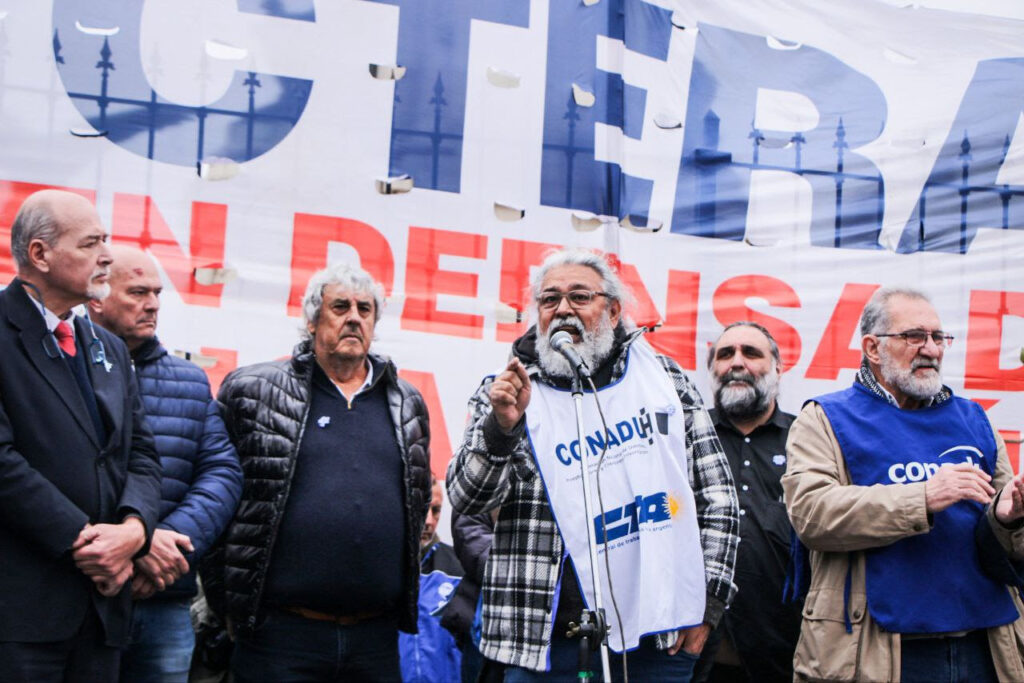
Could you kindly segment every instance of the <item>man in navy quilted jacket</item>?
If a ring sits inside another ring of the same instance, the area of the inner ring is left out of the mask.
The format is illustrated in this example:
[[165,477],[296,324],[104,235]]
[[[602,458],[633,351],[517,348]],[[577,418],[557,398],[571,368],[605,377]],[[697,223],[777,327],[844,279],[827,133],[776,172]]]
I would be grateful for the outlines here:
[[122,680],[135,682],[156,681],[187,681],[195,637],[189,615],[190,601],[197,591],[194,567],[231,520],[241,493],[242,472],[203,371],[194,364],[169,354],[155,336],[162,284],[152,259],[140,250],[120,245],[111,246],[113,261],[110,278],[111,295],[90,305],[91,318],[124,340],[134,362],[147,419],[153,431],[163,471],[160,518],[149,553],[135,561],[132,589],[135,606],[132,619],[131,644],[122,657]]

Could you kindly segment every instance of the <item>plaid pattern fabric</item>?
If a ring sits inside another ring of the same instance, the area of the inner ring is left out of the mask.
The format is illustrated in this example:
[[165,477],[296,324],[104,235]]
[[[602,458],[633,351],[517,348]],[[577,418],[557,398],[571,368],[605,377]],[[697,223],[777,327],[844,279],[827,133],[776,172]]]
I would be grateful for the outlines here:
[[[896,407],[900,407],[894,396],[882,386],[874,375],[866,359],[862,361],[855,380],[864,386],[873,393]],[[953,394],[951,389],[943,385],[941,390],[934,396],[925,403],[925,406],[938,405],[950,399]]]
[[[546,670],[564,549],[523,427],[510,436],[503,434],[490,414],[488,393],[493,377],[486,378],[469,402],[469,420],[463,441],[447,468],[447,490],[454,509],[466,515],[500,508],[483,588],[483,627],[481,651],[489,659],[537,671]],[[674,384],[684,410],[687,446],[691,455],[689,481],[694,493],[703,551],[707,590],[705,621],[715,626],[736,591],[732,578],[738,539],[738,507],[730,470],[710,418],[694,384],[672,359],[658,354],[659,360]],[[612,382],[623,376],[627,349],[642,333],[637,330],[626,340],[614,365]],[[658,646],[664,650],[676,641],[676,631],[658,635]],[[550,383],[536,365],[526,367],[532,381]],[[606,598],[606,610],[612,610],[610,598]]]

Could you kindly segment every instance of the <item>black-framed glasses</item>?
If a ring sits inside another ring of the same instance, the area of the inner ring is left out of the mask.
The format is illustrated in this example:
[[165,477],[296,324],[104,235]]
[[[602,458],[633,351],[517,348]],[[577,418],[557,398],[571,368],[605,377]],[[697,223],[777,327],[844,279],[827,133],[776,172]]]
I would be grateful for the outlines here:
[[920,347],[926,344],[928,337],[940,348],[952,346],[954,337],[940,330],[929,332],[925,330],[915,329],[897,333],[891,333],[879,334],[873,335],[879,337],[901,337],[910,347]]
[[576,289],[568,292],[546,291],[540,294],[537,300],[540,309],[556,309],[560,304],[563,298],[568,299],[570,306],[574,308],[581,308],[590,304],[596,297],[600,296],[607,297],[608,295],[604,293],[581,289]]

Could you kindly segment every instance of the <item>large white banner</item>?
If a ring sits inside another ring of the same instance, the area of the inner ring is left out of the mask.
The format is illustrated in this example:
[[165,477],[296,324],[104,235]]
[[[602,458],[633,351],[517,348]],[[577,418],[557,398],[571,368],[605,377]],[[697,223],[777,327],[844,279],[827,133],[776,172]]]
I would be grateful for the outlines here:
[[[298,336],[298,302],[310,273],[332,259],[356,260],[384,282],[391,297],[374,346],[393,357],[429,400],[434,430],[434,470],[441,474],[464,425],[465,401],[486,372],[501,366],[529,308],[523,294],[530,268],[550,245],[582,245],[613,252],[636,295],[635,320],[659,327],[649,340],[706,383],[705,350],[724,324],[744,317],[766,324],[780,340],[786,365],[781,405],[794,412],[806,398],[849,384],[858,361],[856,322],[864,302],[879,285],[909,284],[931,292],[954,343],[946,354],[945,375],[956,391],[982,401],[1016,452],[1022,426],[1024,287],[1019,264],[1024,254],[1024,12],[1017,3],[769,0],[336,0],[13,0],[0,9],[0,228],[5,233],[22,198],[41,185],[73,188],[94,199],[115,240],[141,244],[157,258],[167,282],[159,333],[169,347],[199,353],[215,382],[235,366],[287,355]],[[4,236],[0,237],[0,276],[14,276]]]

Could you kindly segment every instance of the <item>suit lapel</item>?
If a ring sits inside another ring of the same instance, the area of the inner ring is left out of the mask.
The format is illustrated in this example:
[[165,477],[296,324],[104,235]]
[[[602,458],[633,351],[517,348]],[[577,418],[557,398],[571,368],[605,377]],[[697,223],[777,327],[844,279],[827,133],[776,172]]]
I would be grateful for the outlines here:
[[21,342],[27,356],[38,372],[57,396],[64,404],[83,430],[97,447],[100,446],[79,386],[66,362],[60,357],[52,358],[47,354],[44,345],[48,332],[43,317],[22,286],[20,280],[14,279],[9,286],[10,293],[8,311],[8,317],[12,324],[19,328]]
[[119,372],[124,372],[126,368],[114,367],[106,354],[107,350],[100,340],[94,335],[91,326],[80,317],[76,317],[76,333],[80,335],[89,377],[92,384],[101,417],[109,417],[110,439],[118,434],[123,420],[123,395]]

